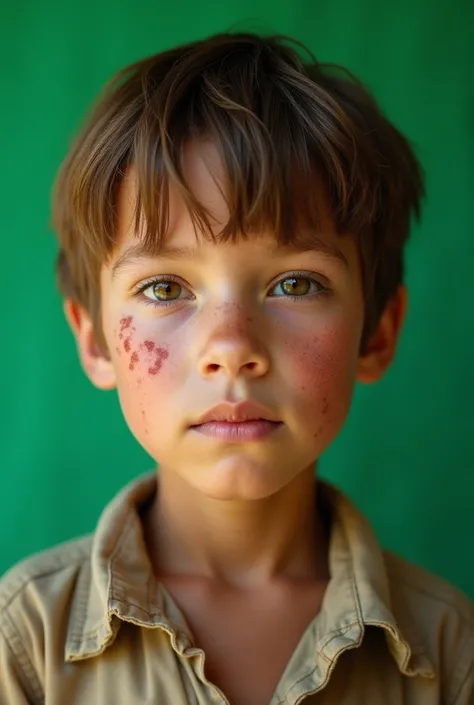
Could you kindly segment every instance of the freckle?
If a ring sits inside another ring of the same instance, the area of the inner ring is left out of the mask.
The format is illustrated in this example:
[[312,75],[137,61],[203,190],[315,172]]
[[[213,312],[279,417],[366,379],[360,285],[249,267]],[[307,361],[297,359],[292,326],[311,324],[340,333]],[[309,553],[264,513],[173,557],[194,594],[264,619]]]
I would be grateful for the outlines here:
[[116,347],[116,351],[119,357],[120,355],[121,357],[121,351],[119,347],[117,345]]
[[246,320],[247,322],[251,322],[253,321],[252,317],[247,317]]
[[306,388],[303,384],[301,387],[302,392],[303,390],[304,392]]
[[151,375],[156,375],[160,371],[163,361],[168,358],[168,351],[162,348],[157,348],[155,352],[155,359],[153,367],[148,368],[148,373]]
[[123,340],[124,336],[123,333],[120,333],[119,338],[121,340]]
[[314,434],[314,438],[317,438],[321,433],[323,428],[321,425],[316,432]]
[[133,352],[131,357],[130,360],[129,368],[132,372],[134,370],[135,364],[139,362],[139,357],[136,351],[134,352]]
[[130,352],[131,346],[130,342],[131,338],[130,336],[126,338],[124,342],[124,348],[126,352]]
[[141,386],[141,385],[143,381],[143,380],[140,376],[137,380],[137,385],[140,386]]
[[155,347],[155,343],[151,341],[148,340],[144,342],[144,345],[149,352],[152,352]]
[[[145,411],[142,407],[141,412],[141,414],[143,423],[146,424],[146,417]],[[144,431],[147,436],[148,434],[148,430],[146,426],[146,425],[144,427]]]

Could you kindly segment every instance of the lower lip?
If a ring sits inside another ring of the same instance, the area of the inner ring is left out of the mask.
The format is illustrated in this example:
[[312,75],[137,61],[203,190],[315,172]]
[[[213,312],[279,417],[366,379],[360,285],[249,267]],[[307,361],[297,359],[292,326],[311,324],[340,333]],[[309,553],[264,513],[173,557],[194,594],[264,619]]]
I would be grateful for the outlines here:
[[278,429],[282,424],[279,422],[273,422],[265,420],[255,420],[243,422],[210,422],[191,427],[193,430],[207,436],[230,442],[243,442],[260,440],[266,437]]

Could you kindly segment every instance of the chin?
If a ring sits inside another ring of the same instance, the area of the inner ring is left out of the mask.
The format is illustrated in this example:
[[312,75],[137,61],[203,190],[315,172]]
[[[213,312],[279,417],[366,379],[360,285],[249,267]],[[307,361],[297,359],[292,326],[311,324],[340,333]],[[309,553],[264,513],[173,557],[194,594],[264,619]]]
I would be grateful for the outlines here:
[[224,501],[253,501],[267,498],[279,492],[292,478],[279,476],[275,470],[275,466],[264,466],[248,459],[234,457],[219,461],[212,468],[206,471],[200,470],[193,476],[192,481],[193,486],[207,496],[214,499]]

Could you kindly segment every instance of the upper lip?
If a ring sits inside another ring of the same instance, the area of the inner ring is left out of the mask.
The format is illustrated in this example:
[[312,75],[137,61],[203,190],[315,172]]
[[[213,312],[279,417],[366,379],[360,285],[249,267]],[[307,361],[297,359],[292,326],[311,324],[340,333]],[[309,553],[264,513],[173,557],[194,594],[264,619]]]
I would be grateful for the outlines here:
[[236,404],[227,402],[220,403],[203,414],[193,425],[199,425],[210,422],[232,422],[236,423],[254,420],[266,420],[274,422],[279,421],[273,413],[263,406],[251,401],[244,401]]

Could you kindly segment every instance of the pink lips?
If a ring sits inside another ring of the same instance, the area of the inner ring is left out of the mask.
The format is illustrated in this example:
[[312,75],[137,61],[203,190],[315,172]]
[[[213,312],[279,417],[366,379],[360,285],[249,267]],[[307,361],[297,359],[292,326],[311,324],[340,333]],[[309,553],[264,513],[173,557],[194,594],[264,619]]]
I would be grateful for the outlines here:
[[200,416],[192,426],[192,430],[204,435],[228,442],[239,442],[261,440],[283,425],[276,416],[267,408],[249,400],[236,403],[222,402]]
[[263,419],[238,422],[212,421],[192,427],[193,430],[207,436],[230,442],[243,442],[261,440],[273,432],[283,424]]

